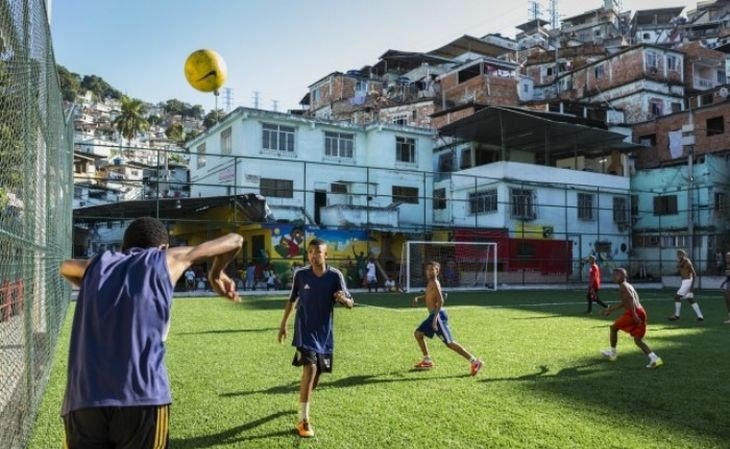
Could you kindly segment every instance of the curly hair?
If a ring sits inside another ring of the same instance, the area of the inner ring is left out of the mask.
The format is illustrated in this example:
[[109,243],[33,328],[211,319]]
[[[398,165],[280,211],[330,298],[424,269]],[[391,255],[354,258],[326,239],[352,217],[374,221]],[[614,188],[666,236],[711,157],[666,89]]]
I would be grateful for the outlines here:
[[169,238],[167,230],[163,223],[152,217],[141,217],[129,224],[124,234],[122,246],[122,251],[126,251],[131,248],[135,247],[144,249],[169,244]]

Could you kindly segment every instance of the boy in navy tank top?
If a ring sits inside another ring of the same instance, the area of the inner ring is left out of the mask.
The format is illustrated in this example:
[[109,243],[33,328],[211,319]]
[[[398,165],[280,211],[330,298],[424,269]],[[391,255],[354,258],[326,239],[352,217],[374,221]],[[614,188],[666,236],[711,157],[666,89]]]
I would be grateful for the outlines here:
[[60,272],[69,281],[80,288],[72,325],[68,362],[67,383],[61,414],[63,418],[65,434],[63,448],[104,448],[147,449],[168,447],[169,406],[171,401],[169,382],[164,363],[165,348],[164,344],[170,321],[170,309],[174,286],[187,268],[197,261],[210,259],[209,282],[216,293],[236,302],[240,301],[234,282],[223,271],[240,249],[244,238],[234,233],[191,247],[168,248],[169,243],[167,229],[158,219],[145,217],[133,221],[125,231],[121,252],[106,251],[89,260],[67,260],[62,263]]
[[296,304],[296,313],[292,345],[297,348],[292,365],[303,367],[300,385],[300,406],[299,421],[296,427],[297,433],[302,437],[313,437],[314,433],[309,422],[309,410],[310,398],[317,385],[321,372],[332,372],[333,336],[333,309],[336,302],[352,309],[354,302],[347,289],[344,277],[340,271],[326,264],[327,246],[324,241],[313,239],[307,248],[309,265],[296,271],[294,275],[290,296],[285,308],[278,335],[279,344],[287,337],[287,323],[292,310]]

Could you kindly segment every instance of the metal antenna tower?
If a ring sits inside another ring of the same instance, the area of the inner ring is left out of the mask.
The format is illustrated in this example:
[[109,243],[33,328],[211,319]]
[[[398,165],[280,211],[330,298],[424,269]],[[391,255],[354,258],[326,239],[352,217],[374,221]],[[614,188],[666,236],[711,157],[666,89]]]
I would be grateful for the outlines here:
[[230,112],[232,110],[233,104],[233,89],[231,88],[224,88],[223,91],[223,101],[226,112]]

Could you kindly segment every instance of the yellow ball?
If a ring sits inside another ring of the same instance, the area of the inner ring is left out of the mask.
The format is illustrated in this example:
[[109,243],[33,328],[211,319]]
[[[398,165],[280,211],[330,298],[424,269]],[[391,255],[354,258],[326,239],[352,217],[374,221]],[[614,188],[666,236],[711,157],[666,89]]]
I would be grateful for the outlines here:
[[203,92],[212,92],[217,90],[225,83],[227,76],[227,70],[225,62],[218,53],[212,50],[202,49],[194,52],[189,55],[185,63],[184,70],[185,76],[189,84],[194,88]]

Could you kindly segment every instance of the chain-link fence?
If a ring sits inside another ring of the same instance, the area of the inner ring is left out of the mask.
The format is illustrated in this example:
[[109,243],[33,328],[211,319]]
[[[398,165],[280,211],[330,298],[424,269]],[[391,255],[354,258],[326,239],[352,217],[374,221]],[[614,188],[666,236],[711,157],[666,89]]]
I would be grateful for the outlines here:
[[[584,284],[587,274],[586,257],[594,255],[607,282],[614,267],[625,267],[633,281],[660,282],[664,277],[677,275],[677,249],[688,250],[700,276],[718,276],[725,271],[716,255],[727,250],[722,216],[703,199],[711,187],[703,183],[692,213],[695,226],[690,240],[687,227],[690,211],[680,203],[665,215],[651,201],[655,193],[630,188],[628,178],[606,174],[601,185],[573,182],[569,179],[532,181],[488,177],[462,173],[446,173],[267,157],[206,152],[210,171],[196,171],[199,157],[177,150],[95,145],[77,144],[79,153],[110,151],[121,163],[108,165],[94,186],[77,184],[76,199],[82,207],[75,210],[75,257],[87,257],[104,248],[120,247],[122,232],[128,220],[144,215],[156,216],[166,223],[176,244],[191,244],[235,230],[246,236],[246,243],[233,271],[245,286],[246,268],[256,265],[255,279],[264,281],[268,266],[275,271],[282,286],[286,286],[292,264],[307,263],[302,250],[306,241],[314,236],[330,240],[329,261],[343,270],[354,288],[361,286],[363,267],[370,255],[381,265],[378,280],[398,279],[403,243],[412,240],[497,242],[496,270],[499,284]],[[148,161],[144,170],[126,160]],[[671,192],[684,199],[689,193],[677,188]],[[122,192],[110,204],[109,191]]]
[[60,89],[52,47],[45,2],[38,0],[0,0],[0,449],[24,447],[46,384],[60,327],[67,309],[69,289],[58,276],[58,267],[61,260],[71,255],[72,159],[72,129],[65,120]]

